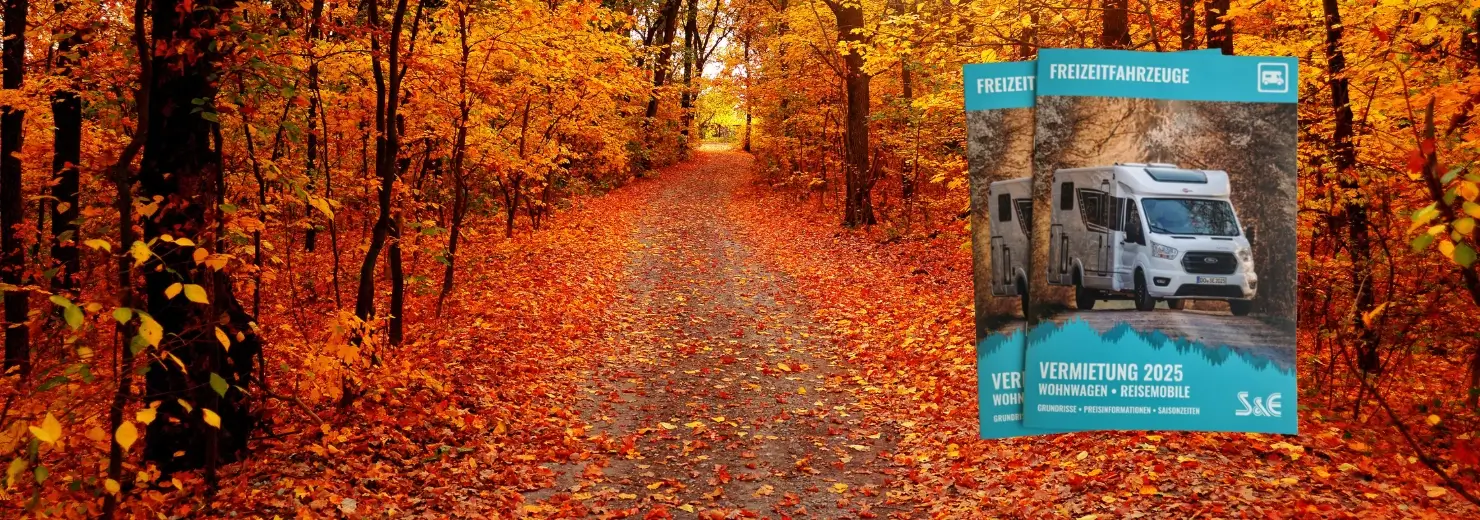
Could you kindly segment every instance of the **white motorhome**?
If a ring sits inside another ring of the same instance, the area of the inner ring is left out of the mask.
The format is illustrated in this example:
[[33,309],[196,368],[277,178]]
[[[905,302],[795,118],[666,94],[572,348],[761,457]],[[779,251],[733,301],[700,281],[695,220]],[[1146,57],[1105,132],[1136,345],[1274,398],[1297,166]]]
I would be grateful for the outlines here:
[[1031,177],[991,182],[988,193],[988,207],[991,235],[991,293],[995,296],[1017,296],[1021,298],[1024,315],[1027,316],[1027,266],[1030,242],[1032,200],[1031,195]]
[[1099,300],[1134,299],[1137,310],[1152,311],[1159,300],[1165,300],[1171,309],[1181,309],[1186,299],[1228,300],[1233,315],[1249,314],[1258,284],[1249,242],[1229,199],[1230,183],[1225,171],[1184,169],[1165,163],[1124,163],[1111,166],[1056,170],[1051,193],[1053,206],[1048,280],[1051,284],[1075,287],[1077,307],[1088,310]]

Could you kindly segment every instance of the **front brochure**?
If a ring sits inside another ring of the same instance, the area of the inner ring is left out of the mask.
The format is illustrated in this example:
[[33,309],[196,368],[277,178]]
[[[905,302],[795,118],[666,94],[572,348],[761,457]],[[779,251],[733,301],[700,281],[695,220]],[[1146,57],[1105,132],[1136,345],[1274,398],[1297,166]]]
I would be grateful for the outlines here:
[[1297,430],[1296,341],[1296,217],[1297,61],[1290,58],[1141,53],[1124,51],[1045,49],[1039,55],[1033,173],[1050,192],[1051,230],[1039,240],[1048,240],[1047,284],[1065,288],[1064,310],[1028,334],[1024,381],[1024,424],[1029,428],[1234,431],[1294,434]]

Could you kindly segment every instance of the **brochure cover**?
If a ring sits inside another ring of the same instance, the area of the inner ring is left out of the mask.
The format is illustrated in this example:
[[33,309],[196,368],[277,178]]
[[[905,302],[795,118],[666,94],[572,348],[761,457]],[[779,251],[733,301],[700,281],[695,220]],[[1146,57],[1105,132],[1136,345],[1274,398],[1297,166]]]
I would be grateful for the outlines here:
[[1033,142],[1035,61],[966,64],[963,69],[966,109],[968,174],[971,206],[970,217],[976,333],[980,437],[992,439],[1052,432],[1023,428],[1022,415],[1023,323],[1027,277],[1026,272],[1031,216],[1030,180]]
[[1297,433],[1295,361],[1297,62],[1292,58],[1139,53],[1126,51],[1046,49],[1039,54],[1033,172],[1047,188],[1051,207],[1050,232],[1033,238],[1048,241],[1047,282],[1073,292],[1066,309],[1028,333],[1024,384],[1024,425],[1035,429],[1145,429]]

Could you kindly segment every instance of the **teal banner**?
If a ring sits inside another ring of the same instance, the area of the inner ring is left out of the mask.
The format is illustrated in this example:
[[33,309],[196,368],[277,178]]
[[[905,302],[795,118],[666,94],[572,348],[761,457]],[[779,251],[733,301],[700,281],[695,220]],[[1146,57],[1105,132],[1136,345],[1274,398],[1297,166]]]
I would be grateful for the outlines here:
[[1043,325],[1029,334],[1025,379],[1026,427],[1060,429],[1094,427],[1098,429],[1224,431],[1296,434],[1298,429],[1296,376],[1293,367],[1281,367],[1259,355],[1167,336],[1158,331],[1141,332],[1122,324],[1102,334],[1082,321]]
[[1039,96],[1081,96],[1203,101],[1279,103],[1296,103],[1298,90],[1298,61],[1289,57],[1221,56],[1214,59],[1202,53],[1156,53],[1095,49],[1041,49],[1039,55],[1036,89]]
[[963,66],[965,97],[965,107],[966,111],[1034,107],[1036,66],[1034,61],[969,64]]

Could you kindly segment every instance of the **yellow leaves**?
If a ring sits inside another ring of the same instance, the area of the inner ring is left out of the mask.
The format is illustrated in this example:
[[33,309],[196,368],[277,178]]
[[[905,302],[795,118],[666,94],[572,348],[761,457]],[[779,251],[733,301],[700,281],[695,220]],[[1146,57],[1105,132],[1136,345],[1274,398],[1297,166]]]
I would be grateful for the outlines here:
[[692,429],[702,428],[706,425],[701,421],[696,420],[685,424],[685,426]]
[[203,418],[204,422],[209,425],[216,428],[220,429],[220,418],[218,414],[209,409],[202,408]]
[[717,417],[712,417],[711,420],[717,423],[722,423],[726,421],[726,418],[723,416],[715,416]]
[[948,458],[961,458],[960,447],[957,443],[953,443],[947,444],[947,451],[946,453]]
[[105,240],[97,239],[90,239],[83,242],[85,243],[83,244],[95,250],[103,250],[111,253],[111,244]]
[[1318,466],[1312,469],[1312,471],[1316,476],[1322,479],[1326,479],[1330,477],[1330,473],[1326,469],[1324,466]]
[[1088,457],[1088,453],[1085,451],[1080,451],[1075,457],[1075,459],[1080,461],[1084,460]]
[[847,447],[856,451],[868,451],[869,447],[862,445],[854,444],[850,444],[852,445],[847,445]]
[[110,494],[118,494],[121,489],[120,483],[115,480],[110,478],[105,480],[104,487],[106,491]]
[[660,422],[659,425],[662,428],[666,430],[673,430],[677,428],[677,426],[671,423],[665,422]]
[[1102,495],[1101,500],[1103,502],[1109,504],[1115,503],[1117,500],[1113,495],[1105,494],[1107,495]]
[[134,260],[134,265],[137,266],[141,265],[149,259],[152,253],[148,246],[143,241],[136,241],[130,246],[129,253]]
[[1456,248],[1455,243],[1452,242],[1446,239],[1447,240],[1441,240],[1439,244],[1439,251],[1447,258],[1453,259]]
[[1452,226],[1455,231],[1463,235],[1469,235],[1475,228],[1475,219],[1471,217],[1468,217],[1460,219],[1453,222]]
[[140,315],[139,335],[144,338],[150,346],[158,347],[163,337],[163,329],[161,325],[150,316],[142,313]]
[[205,289],[201,286],[196,284],[184,284],[176,282],[167,287],[164,293],[167,299],[172,299],[183,291],[187,299],[195,303],[208,304],[208,300]]
[[136,420],[147,425],[148,424],[152,423],[156,416],[157,408],[151,406],[151,407],[142,409],[136,412]]
[[1437,426],[1441,421],[1441,417],[1432,414],[1426,417],[1426,423],[1431,426]]
[[797,391],[798,394],[804,395],[808,392],[807,391],[805,387],[799,387]]
[[846,492],[849,488],[848,484],[842,483],[836,483],[829,489],[834,493],[840,494]]
[[1159,493],[1159,490],[1155,486],[1149,485],[1142,485],[1139,490],[1139,493],[1143,495],[1154,495]]
[[310,205],[324,214],[327,218],[332,219],[334,218],[334,213],[328,200],[320,197],[309,195],[309,201]]
[[1445,495],[1448,491],[1445,487],[1437,486],[1425,485],[1426,495],[1430,498],[1437,498]]
[[1480,186],[1473,182],[1462,180],[1457,184],[1457,193],[1466,200],[1473,201],[1480,200]]
[[1371,451],[1372,448],[1368,445],[1362,442],[1358,441],[1352,441],[1348,443],[1347,447],[1352,450],[1358,452],[1365,453]]
[[220,327],[215,327],[214,332],[216,338],[223,347],[224,350],[229,351],[231,344],[230,338],[228,336]]
[[192,259],[196,265],[198,265],[206,261],[210,257],[209,251],[204,248],[196,248],[192,254]]
[[793,370],[792,369],[788,364],[783,362],[778,364],[778,369],[784,372],[790,372]]
[[62,433],[62,429],[60,424],[52,414],[48,412],[39,428],[35,426],[30,426],[29,431],[39,440],[48,444],[52,444],[58,441],[61,437]]
[[1473,218],[1480,218],[1480,203],[1465,201],[1462,206],[1463,212]]
[[209,304],[205,289],[201,286],[196,284],[186,284],[184,287],[184,293],[187,299],[193,302],[203,304]]
[[114,438],[125,451],[129,450],[139,437],[138,431],[133,422],[124,419],[116,431]]

